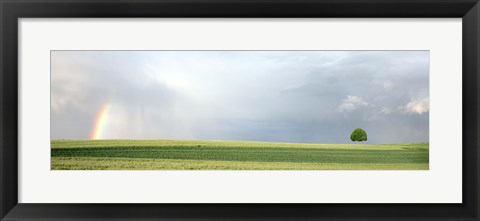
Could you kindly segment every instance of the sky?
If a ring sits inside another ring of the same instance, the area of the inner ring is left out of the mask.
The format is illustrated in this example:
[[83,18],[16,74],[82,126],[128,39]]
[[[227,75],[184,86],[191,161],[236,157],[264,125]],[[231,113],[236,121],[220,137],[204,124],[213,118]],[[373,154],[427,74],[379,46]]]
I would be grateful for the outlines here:
[[170,139],[193,140],[238,140],[313,143],[350,143],[350,133],[356,128],[363,128],[368,134],[368,143],[392,143],[429,142],[429,51],[51,51],[51,139]]

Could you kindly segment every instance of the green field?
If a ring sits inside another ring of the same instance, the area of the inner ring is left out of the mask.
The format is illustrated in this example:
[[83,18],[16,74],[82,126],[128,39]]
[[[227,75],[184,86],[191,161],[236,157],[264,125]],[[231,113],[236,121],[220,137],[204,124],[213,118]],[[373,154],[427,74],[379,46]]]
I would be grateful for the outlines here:
[[51,170],[58,170],[429,170],[429,143],[390,144],[311,144],[263,142],[227,141],[151,140],[53,140],[51,152]]

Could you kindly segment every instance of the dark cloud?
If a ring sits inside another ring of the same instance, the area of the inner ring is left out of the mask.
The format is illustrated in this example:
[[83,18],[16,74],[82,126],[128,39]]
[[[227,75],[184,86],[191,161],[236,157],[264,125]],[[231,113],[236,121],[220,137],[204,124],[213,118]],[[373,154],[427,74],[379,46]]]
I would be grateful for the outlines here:
[[369,136],[369,143],[392,143],[428,141],[429,110],[429,51],[423,51],[115,51],[53,51],[52,56],[52,139],[88,139],[93,129],[96,117],[102,105],[107,102],[112,105],[104,129],[102,138],[173,139],[219,139],[331,143],[348,143],[350,132],[357,127],[365,128]]

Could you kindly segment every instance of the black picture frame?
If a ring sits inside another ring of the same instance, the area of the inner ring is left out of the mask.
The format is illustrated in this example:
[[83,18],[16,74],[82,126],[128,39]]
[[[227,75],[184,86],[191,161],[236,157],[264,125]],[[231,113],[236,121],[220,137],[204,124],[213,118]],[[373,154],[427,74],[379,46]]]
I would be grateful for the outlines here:
[[[479,220],[479,101],[479,56],[480,6],[477,0],[144,0],[140,1],[132,0],[0,0],[1,54],[0,65],[1,69],[0,80],[1,84],[0,97],[1,108],[0,123],[0,172],[0,220],[194,220],[373,220]],[[463,64],[462,82],[463,104],[463,181],[463,203],[459,204],[30,204],[18,203],[18,22],[18,18],[72,18],[76,17],[89,18],[176,17],[201,17],[224,18],[229,17],[290,18],[294,17],[403,18],[436,18],[451,17],[462,18]]]

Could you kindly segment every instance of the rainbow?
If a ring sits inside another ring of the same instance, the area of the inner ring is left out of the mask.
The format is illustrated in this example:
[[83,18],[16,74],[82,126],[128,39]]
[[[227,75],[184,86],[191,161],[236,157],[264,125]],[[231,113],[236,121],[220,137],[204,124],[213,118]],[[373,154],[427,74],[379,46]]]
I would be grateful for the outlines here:
[[104,104],[103,104],[100,109],[97,115],[96,116],[93,129],[90,136],[90,139],[96,140],[97,139],[101,139],[105,131],[105,126],[108,120],[108,116],[110,107],[110,103],[108,102]]

